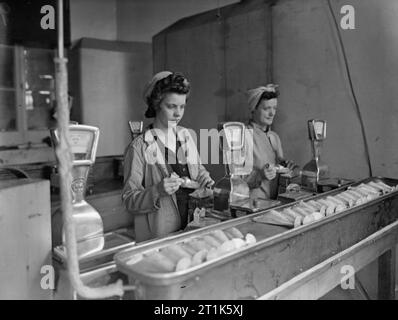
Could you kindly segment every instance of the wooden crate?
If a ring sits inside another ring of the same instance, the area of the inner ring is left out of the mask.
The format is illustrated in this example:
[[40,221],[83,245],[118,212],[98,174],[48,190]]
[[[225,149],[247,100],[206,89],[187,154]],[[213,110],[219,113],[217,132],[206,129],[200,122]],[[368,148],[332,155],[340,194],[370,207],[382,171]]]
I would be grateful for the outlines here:
[[48,299],[52,297],[52,289],[42,289],[41,281],[45,274],[41,272],[43,266],[52,266],[51,241],[50,190],[49,181],[39,180],[20,179],[18,180],[0,181],[0,279],[0,299]]

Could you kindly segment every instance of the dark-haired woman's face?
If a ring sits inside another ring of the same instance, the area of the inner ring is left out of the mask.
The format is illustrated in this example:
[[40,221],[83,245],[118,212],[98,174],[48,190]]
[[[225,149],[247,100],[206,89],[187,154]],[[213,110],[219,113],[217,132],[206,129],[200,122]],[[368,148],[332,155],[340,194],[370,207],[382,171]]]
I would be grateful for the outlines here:
[[164,127],[169,127],[169,126],[173,127],[177,126],[177,125],[182,118],[184,114],[186,102],[186,94],[171,93],[167,93],[162,100],[157,111],[156,116],[157,120],[159,120]]
[[277,100],[275,97],[274,99],[266,100],[264,99],[261,101],[256,109],[253,113],[253,120],[258,124],[261,126],[270,126],[273,122],[277,109]]

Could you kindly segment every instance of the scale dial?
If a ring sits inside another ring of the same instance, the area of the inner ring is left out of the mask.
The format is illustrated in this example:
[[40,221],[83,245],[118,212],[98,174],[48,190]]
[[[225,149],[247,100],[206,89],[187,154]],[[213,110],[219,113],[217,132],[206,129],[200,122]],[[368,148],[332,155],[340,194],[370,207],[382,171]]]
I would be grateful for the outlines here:
[[129,121],[129,125],[130,129],[133,134],[138,134],[142,133],[143,127],[143,122],[141,121]]
[[318,140],[325,139],[326,137],[326,125],[325,121],[319,120],[318,120],[314,122],[314,127],[315,135]]
[[[69,125],[69,140],[71,151],[74,156],[74,164],[80,161],[84,161],[93,164],[95,161],[96,152],[99,138],[99,129],[95,127],[83,125]],[[55,145],[59,145],[59,137],[58,130],[53,130],[52,134]]]
[[91,132],[79,131],[75,130],[77,131],[70,131],[70,140],[69,140],[72,153],[75,154],[89,154],[92,147],[93,134]]
[[320,141],[325,139],[326,137],[326,121],[322,120],[309,120],[308,123],[309,136],[311,140]]
[[226,142],[227,145],[223,148],[226,149],[226,147],[230,150],[242,150],[244,145],[245,135],[245,127],[243,123],[237,122],[228,122],[223,125],[223,129]]

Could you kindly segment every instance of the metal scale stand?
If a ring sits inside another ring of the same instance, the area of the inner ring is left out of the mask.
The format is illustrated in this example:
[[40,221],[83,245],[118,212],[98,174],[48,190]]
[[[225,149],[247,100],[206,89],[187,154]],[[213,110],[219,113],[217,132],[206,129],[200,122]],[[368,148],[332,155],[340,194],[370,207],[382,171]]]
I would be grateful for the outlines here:
[[247,143],[249,142],[246,138],[246,128],[244,124],[240,122],[225,122],[222,127],[222,135],[223,139],[222,144],[223,156],[225,160],[225,168],[226,172],[225,176],[216,183],[214,189],[214,211],[224,213],[228,211],[233,218],[237,216],[237,210],[246,214],[252,213],[279,205],[281,201],[262,199],[251,199],[249,187],[242,177],[250,173],[252,168],[245,168],[245,162],[249,151]]
[[301,182],[303,187],[310,191],[320,193],[335,189],[354,182],[354,180],[343,178],[329,177],[329,169],[327,164],[323,162],[320,158],[323,142],[326,137],[326,121],[322,120],[308,120],[308,130],[311,143],[313,159],[304,166],[301,177]]
[[225,176],[216,183],[214,187],[214,209],[220,212],[230,209],[230,204],[237,201],[249,199],[249,188],[244,180],[236,172],[237,167],[243,163],[245,159],[243,154],[244,150],[245,130],[244,123],[234,122],[223,123],[221,136],[223,139],[221,145],[223,153],[223,157],[225,166]]
[[[69,128],[70,135],[69,139],[72,153],[74,157],[72,169],[72,182],[71,186],[72,200],[72,212],[75,228],[78,252],[79,258],[87,256],[102,249],[104,245],[103,229],[103,223],[98,211],[85,201],[85,196],[86,186],[89,170],[94,163],[95,159],[99,136],[99,129],[91,126],[75,125],[70,125]],[[60,234],[62,238],[62,243],[64,243],[65,237],[62,224],[62,220],[53,219],[52,223],[53,227],[53,244],[60,245]],[[54,147],[59,144],[58,130],[51,130]],[[55,212],[55,218],[62,217],[61,212]]]
[[318,191],[318,185],[321,180],[329,178],[329,170],[327,164],[323,162],[320,158],[322,147],[323,141],[326,137],[326,121],[322,120],[317,120],[313,119],[308,121],[308,128],[309,138],[311,142],[312,154],[312,159],[303,167],[302,174],[302,180],[301,182],[303,187],[311,191],[316,192]]
[[330,178],[328,165],[321,160],[321,153],[323,142],[326,138],[326,120],[319,120],[313,119],[307,121],[309,138],[311,143],[312,159],[305,165],[300,173],[301,178],[290,180],[291,184],[287,185],[285,192],[278,195],[278,199],[285,203],[301,200],[303,200],[317,194],[341,187],[342,186],[353,182],[353,180],[337,178]]
[[287,203],[305,199],[315,195],[318,191],[318,185],[321,180],[327,178],[329,174],[328,166],[321,161],[320,157],[323,140],[326,138],[326,121],[313,119],[307,121],[309,138],[311,143],[312,158],[303,168],[300,172],[300,176],[296,177],[293,179],[286,179],[283,186],[284,192],[278,194],[278,199],[285,203]]
[[[86,186],[88,174],[95,160],[99,137],[99,129],[95,127],[83,125],[69,125],[69,140],[72,152],[74,157],[72,169],[72,182],[71,186],[72,198],[72,213],[75,229],[80,270],[82,279],[87,274],[91,279],[95,278],[96,274],[105,275],[116,270],[113,260],[113,255],[121,250],[135,245],[134,241],[128,237],[116,232],[104,233],[104,228],[102,219],[98,211],[85,200]],[[64,245],[65,237],[63,228],[62,213],[60,208],[52,215],[52,230],[54,263],[61,274],[66,268],[67,262],[66,249]],[[57,128],[51,131],[54,146],[58,145],[59,141]]]

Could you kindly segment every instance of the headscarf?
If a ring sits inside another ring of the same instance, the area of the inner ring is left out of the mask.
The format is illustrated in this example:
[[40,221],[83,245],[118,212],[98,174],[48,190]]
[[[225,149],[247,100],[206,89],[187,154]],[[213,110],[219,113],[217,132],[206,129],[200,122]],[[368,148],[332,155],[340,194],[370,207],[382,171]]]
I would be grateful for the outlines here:
[[156,83],[161,80],[168,77],[168,76],[172,74],[172,72],[168,71],[161,71],[153,76],[153,77],[146,85],[144,89],[143,96],[145,102],[147,102],[147,99],[151,94],[153,90]]
[[264,92],[276,92],[276,87],[277,89],[278,85],[272,84],[268,84],[265,86],[261,86],[254,89],[251,89],[247,91],[248,99],[248,104],[250,112],[254,111],[258,104]]

